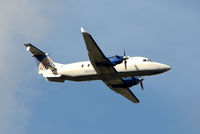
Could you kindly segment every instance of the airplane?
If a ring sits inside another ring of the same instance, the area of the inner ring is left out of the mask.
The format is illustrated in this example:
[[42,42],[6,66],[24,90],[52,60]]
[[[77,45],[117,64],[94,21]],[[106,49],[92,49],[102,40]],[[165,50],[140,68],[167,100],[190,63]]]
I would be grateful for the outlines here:
[[142,57],[134,57],[126,56],[125,50],[123,56],[116,55],[111,57],[106,57],[96,43],[92,36],[81,27],[82,34],[87,50],[88,50],[88,54],[90,61],[85,61],[67,64],[56,63],[51,60],[48,53],[45,53],[37,48],[31,44],[23,44],[26,46],[27,50],[31,52],[38,66],[38,73],[42,75],[47,81],[54,82],[64,82],[65,80],[74,81],[78,82],[83,81],[102,80],[108,87],[117,93],[120,94],[134,103],[139,103],[138,99],[132,92],[129,88],[138,84],[140,84],[143,90],[143,85],[142,81],[144,80],[141,76],[147,76],[160,74],[165,72],[171,69],[171,67],[167,65],[160,63],[152,61],[148,58]]

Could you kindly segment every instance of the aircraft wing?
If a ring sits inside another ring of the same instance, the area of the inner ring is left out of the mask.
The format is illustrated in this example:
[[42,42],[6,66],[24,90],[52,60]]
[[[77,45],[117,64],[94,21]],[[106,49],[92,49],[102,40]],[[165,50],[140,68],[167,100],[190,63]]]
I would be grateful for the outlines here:
[[95,69],[96,71],[99,75],[104,74],[114,73],[118,72],[112,67],[107,66],[109,65],[105,66],[103,65],[107,63],[109,64],[110,62],[111,61],[107,58],[105,56],[98,46],[95,41],[89,33],[85,32],[83,28],[81,28],[82,34],[88,51],[88,55],[91,62],[91,63]]
[[139,103],[139,101],[136,97],[131,91],[129,88],[121,88],[115,86],[117,85],[123,85],[124,83],[123,79],[116,79],[112,80],[113,74],[118,73],[115,68],[111,65],[109,64],[110,62],[111,61],[107,58],[105,56],[96,43],[92,37],[89,33],[85,32],[83,28],[81,28],[82,34],[88,51],[88,55],[92,65],[97,73],[101,78],[106,85],[111,89],[117,93],[118,93],[125,97],[131,101],[135,103]]
[[125,97],[131,101],[135,103],[139,103],[139,101],[136,96],[132,93],[130,89],[125,87],[118,87],[115,85],[120,85],[124,84],[124,83],[123,79],[117,79],[113,80],[108,80],[103,82],[111,89],[117,93],[120,94]]

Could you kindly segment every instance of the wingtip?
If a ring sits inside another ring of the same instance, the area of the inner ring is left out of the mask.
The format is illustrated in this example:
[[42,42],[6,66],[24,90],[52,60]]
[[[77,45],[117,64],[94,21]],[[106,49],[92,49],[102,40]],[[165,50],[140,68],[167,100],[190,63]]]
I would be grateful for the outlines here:
[[31,45],[31,44],[32,43],[23,44],[27,47]]
[[31,46],[31,44],[29,43],[25,44],[24,44],[27,49],[27,51],[29,51]]
[[81,32],[84,33],[85,33],[85,31],[83,27],[81,27]]

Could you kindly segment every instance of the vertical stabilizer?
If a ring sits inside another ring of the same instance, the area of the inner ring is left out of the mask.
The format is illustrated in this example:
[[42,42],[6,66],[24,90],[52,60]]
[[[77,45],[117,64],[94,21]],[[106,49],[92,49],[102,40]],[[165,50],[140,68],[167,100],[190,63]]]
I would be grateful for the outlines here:
[[38,70],[39,72],[44,70],[49,69],[54,73],[56,73],[56,69],[54,64],[50,58],[49,58],[47,54],[37,48],[31,44],[30,43],[28,44],[24,44],[26,47],[28,52],[29,51],[32,53],[32,57],[34,57],[36,62],[38,66]]

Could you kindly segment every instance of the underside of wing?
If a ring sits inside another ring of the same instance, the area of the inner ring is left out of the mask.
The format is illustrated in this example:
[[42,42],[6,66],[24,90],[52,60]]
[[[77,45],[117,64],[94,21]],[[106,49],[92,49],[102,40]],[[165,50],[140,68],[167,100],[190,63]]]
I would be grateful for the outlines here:
[[89,56],[90,55],[92,55],[92,57],[89,57],[97,63],[109,62],[109,61],[105,56],[98,46],[95,41],[90,34],[86,32],[83,30],[82,29],[82,34],[88,51]]
[[132,92],[129,88],[121,86],[124,84],[124,83],[122,79],[116,79],[118,80],[114,80],[104,81],[104,82],[108,87],[117,93],[120,94],[131,101],[135,103],[139,103],[139,100],[137,98]]

